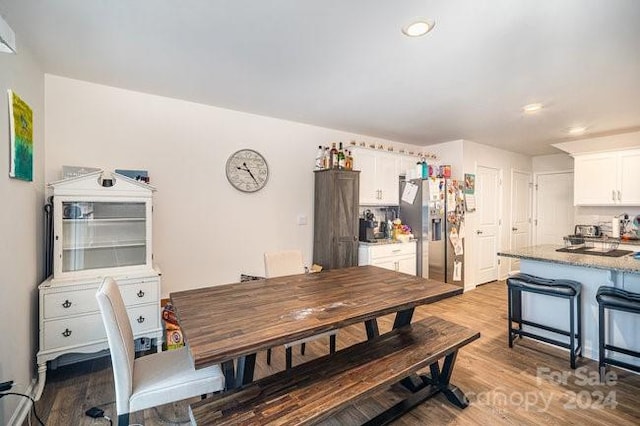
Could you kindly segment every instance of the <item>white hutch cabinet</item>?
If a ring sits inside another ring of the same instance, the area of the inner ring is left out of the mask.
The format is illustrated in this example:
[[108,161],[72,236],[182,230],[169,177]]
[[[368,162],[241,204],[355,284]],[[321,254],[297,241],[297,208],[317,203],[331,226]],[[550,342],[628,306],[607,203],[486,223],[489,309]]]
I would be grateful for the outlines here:
[[135,337],[155,338],[161,348],[162,332],[160,317],[160,273],[152,267],[152,196],[155,189],[149,185],[117,174],[99,171],[49,184],[53,192],[53,275],[39,286],[39,349],[37,360],[42,381],[47,367],[46,363],[62,355],[74,353],[91,353],[109,349],[95,294],[105,276],[112,276],[118,282],[129,316]]

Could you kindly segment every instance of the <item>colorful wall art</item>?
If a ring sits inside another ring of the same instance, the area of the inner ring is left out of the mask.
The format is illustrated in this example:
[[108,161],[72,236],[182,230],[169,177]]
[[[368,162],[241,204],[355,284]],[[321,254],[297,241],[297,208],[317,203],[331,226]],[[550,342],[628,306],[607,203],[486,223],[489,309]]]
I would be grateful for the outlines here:
[[33,181],[33,114],[31,108],[19,97],[12,90],[8,90],[9,106],[11,155],[9,176],[26,181]]

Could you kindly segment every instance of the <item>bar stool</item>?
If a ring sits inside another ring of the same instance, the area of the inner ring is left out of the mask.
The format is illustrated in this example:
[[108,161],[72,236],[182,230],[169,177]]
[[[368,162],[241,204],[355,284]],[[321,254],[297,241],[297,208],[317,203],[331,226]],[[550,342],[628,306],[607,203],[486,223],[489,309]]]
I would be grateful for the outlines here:
[[606,365],[613,365],[634,371],[640,372],[640,367],[618,360],[607,357],[605,350],[616,352],[635,357],[640,357],[640,352],[635,351],[619,347],[606,343],[605,326],[605,309],[623,311],[638,314],[640,314],[640,294],[631,292],[617,288],[606,286],[600,286],[597,292],[596,297],[599,308],[599,366],[600,380],[604,381],[606,370]]
[[[570,353],[570,364],[572,369],[576,369],[576,356],[582,356],[581,288],[581,283],[569,280],[548,279],[520,273],[507,278],[508,296],[508,321],[509,347],[512,348],[515,337],[527,337],[554,345],[569,349]],[[522,292],[527,292],[569,299],[569,331],[564,330],[533,322],[522,318]],[[568,343],[522,330],[524,325],[570,337]],[[517,329],[513,327],[513,322],[518,323]]]

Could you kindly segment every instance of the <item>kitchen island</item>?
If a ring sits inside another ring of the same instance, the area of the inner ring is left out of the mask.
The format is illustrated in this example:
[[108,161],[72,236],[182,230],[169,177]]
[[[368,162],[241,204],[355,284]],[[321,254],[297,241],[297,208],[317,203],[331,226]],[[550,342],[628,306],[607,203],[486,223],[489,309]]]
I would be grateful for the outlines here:
[[[603,285],[619,288],[629,291],[640,293],[640,260],[634,258],[632,254],[619,257],[610,257],[591,254],[556,252],[563,246],[557,245],[540,245],[499,252],[499,256],[520,259],[520,272],[545,278],[575,280],[582,284],[583,356],[594,360],[598,359],[598,305],[595,297],[598,288]],[[555,327],[568,330],[568,305],[566,300],[529,293],[524,293],[522,297],[523,316],[533,321]],[[609,314],[607,329],[609,341],[618,346],[626,347],[633,350],[640,350],[640,316],[618,311]],[[614,358],[636,365],[640,365],[639,359],[615,353]],[[547,332],[547,337],[559,337]]]

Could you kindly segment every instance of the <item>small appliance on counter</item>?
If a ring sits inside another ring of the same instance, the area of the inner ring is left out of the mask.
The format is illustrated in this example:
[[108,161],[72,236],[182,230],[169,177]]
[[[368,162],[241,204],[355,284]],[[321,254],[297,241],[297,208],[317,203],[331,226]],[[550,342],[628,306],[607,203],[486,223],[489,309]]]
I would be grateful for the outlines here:
[[378,226],[378,222],[375,221],[375,217],[371,210],[367,209],[364,213],[364,217],[359,218],[359,241],[366,242],[376,242],[375,234],[375,230]]

